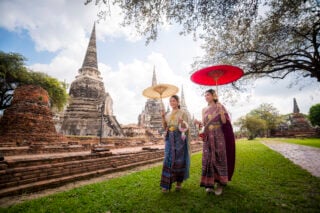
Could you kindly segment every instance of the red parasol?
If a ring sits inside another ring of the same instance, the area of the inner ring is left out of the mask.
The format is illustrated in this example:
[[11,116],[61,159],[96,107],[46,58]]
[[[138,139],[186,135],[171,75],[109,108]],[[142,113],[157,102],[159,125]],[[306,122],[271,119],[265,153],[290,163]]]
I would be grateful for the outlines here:
[[191,80],[195,83],[208,86],[213,85],[221,85],[230,83],[237,80],[244,74],[242,69],[238,67],[229,65],[215,65],[217,66],[212,66],[201,69],[197,71],[191,75]]

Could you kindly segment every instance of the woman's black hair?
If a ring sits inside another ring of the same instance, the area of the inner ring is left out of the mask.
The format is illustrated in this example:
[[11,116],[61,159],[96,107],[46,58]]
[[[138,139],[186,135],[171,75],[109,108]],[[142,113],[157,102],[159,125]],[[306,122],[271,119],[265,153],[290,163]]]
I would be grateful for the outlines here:
[[180,105],[179,102],[180,104],[180,100],[179,96],[175,95],[172,95],[171,98],[174,98],[178,103],[178,109],[180,109]]
[[[209,89],[205,92],[207,93],[211,93],[209,94],[214,95],[216,93],[215,90],[211,89]],[[212,100],[216,103],[218,102],[218,99],[216,99]]]
[[209,93],[213,95],[215,92],[215,90],[211,89],[209,89],[205,92],[208,93]]

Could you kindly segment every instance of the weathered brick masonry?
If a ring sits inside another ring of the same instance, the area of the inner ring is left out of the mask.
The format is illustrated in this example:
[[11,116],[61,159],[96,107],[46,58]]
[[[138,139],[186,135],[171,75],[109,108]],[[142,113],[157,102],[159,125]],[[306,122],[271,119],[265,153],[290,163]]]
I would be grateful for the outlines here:
[[52,144],[50,143],[64,142],[64,137],[56,133],[52,117],[52,113],[49,107],[49,97],[47,91],[38,86],[32,85],[23,85],[15,89],[14,96],[11,106],[7,108],[3,116],[0,121],[0,147],[28,146],[32,145],[34,146]]
[[[38,158],[35,157],[27,159],[20,158],[0,161],[0,197],[32,192],[54,187],[62,185],[66,183],[82,179],[86,179],[97,176],[138,166],[161,161],[163,160],[164,153],[164,149],[146,149],[138,152],[121,154],[112,154],[110,151],[75,155],[77,154],[52,157],[44,155]],[[191,145],[192,152],[200,151],[202,147],[201,143],[195,143]]]

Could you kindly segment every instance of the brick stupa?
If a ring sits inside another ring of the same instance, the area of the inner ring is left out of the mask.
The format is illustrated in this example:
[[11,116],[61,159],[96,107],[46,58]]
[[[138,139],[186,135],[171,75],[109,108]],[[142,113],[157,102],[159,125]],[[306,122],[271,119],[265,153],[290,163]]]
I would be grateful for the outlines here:
[[123,136],[123,132],[119,123],[113,113],[113,101],[109,93],[105,91],[104,83],[103,83],[100,71],[98,70],[98,66],[96,44],[96,39],[95,26],[94,24],[87,49],[82,66],[79,70],[79,74],[71,85],[69,94],[70,98],[68,106],[65,111],[62,120],[61,128],[60,132],[65,135],[90,136],[100,136],[104,137],[117,136]]
[[0,121],[0,146],[15,146],[38,145],[46,145],[60,141],[64,138],[57,134],[54,124],[51,111],[49,107],[49,97],[47,91],[38,86],[32,85],[23,85],[15,89],[11,106],[6,109],[3,116]]

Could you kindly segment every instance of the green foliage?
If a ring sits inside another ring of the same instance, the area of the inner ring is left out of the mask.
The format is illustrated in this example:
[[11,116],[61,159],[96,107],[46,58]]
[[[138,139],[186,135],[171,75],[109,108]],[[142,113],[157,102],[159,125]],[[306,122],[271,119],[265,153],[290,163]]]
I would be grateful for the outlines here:
[[251,140],[259,136],[264,136],[265,132],[266,128],[267,130],[267,125],[265,121],[256,116],[248,115],[247,116],[240,118],[236,124],[236,125],[241,127],[239,128],[246,134],[248,139]]
[[319,104],[313,105],[309,110],[309,119],[312,125],[315,126],[320,126],[320,102]]
[[207,195],[204,189],[199,187],[201,171],[201,154],[192,155],[191,164],[190,179],[183,183],[183,189],[179,192],[172,191],[165,194],[161,193],[159,184],[161,171],[161,166],[134,173],[118,178],[73,189],[68,191],[29,201],[0,210],[2,212],[125,212],[242,212],[318,212],[320,205],[320,179],[312,176],[306,171],[295,165],[287,159],[257,141],[237,140],[236,155],[236,167],[232,182],[228,184],[222,196]]
[[235,125],[239,126],[242,131],[246,132],[248,138],[250,139],[254,139],[255,137],[262,136],[266,135],[269,136],[269,132],[274,129],[283,121],[284,117],[285,116],[280,116],[278,110],[270,104],[263,103],[257,108],[248,113],[245,117],[240,118],[239,120],[235,122]]
[[48,92],[50,99],[51,106],[58,108],[60,111],[66,103],[68,96],[66,92],[66,87],[65,83],[61,82],[54,78],[47,75],[47,74],[40,72],[35,72],[27,69],[24,65],[25,58],[19,54],[15,53],[5,53],[1,51],[0,52],[0,110],[8,107],[12,98],[13,91],[18,85],[31,84],[40,86]]
[[52,106],[58,108],[59,110],[63,109],[63,107],[67,101],[68,96],[66,92],[66,85],[62,82],[59,81],[55,78],[51,77],[44,73],[39,72],[35,72],[29,71],[30,79],[30,81],[26,84],[31,84],[38,85],[45,89],[48,92]]
[[16,53],[5,53],[1,51],[0,52],[0,110],[5,108],[9,106],[11,102],[12,98],[12,94],[17,85],[17,81],[24,81],[28,80],[28,72],[24,65],[25,58],[21,55]]
[[272,106],[272,104],[263,103],[257,108],[251,111],[249,114],[250,115],[257,117],[265,121],[266,123],[267,130],[270,130],[275,129],[282,120],[282,118],[279,114],[279,112],[276,108]]

